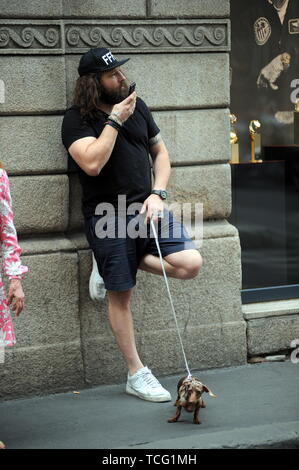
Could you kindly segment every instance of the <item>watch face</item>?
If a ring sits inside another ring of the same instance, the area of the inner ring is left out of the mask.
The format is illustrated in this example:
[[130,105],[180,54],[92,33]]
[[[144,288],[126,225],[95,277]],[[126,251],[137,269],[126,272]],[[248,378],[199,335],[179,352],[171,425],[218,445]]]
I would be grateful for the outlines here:
[[160,192],[160,194],[162,199],[166,199],[167,197],[167,192],[163,190]]

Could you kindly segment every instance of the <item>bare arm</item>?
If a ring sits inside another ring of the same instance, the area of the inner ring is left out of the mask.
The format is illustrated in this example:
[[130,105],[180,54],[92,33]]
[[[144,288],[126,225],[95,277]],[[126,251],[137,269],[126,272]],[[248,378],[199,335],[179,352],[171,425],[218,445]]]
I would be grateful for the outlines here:
[[103,167],[109,159],[115,144],[118,132],[117,130],[110,126],[105,126],[101,134],[98,138],[90,137],[86,137],[77,140],[70,146],[68,150],[71,156],[82,169],[86,173],[90,176],[94,176],[98,175]]
[[170,177],[171,169],[168,151],[162,139],[160,134],[159,134],[150,140],[150,152],[153,162],[154,181],[154,185],[153,189],[166,189],[169,178]]
[[[97,176],[109,159],[113,150],[116,141],[118,130],[108,125],[106,125],[98,138],[92,137],[86,137],[77,140],[70,146],[68,150],[71,156],[82,169],[86,173],[91,176]],[[136,103],[136,93],[134,92],[127,98],[120,103],[113,106],[112,113],[117,113],[118,118],[121,122],[125,122],[134,111]]]
[[[166,189],[170,174],[171,170],[170,162],[168,152],[164,143],[159,133],[158,135],[151,139],[149,143],[150,145],[150,153],[153,160],[154,184],[153,189],[161,190]],[[159,195],[151,194],[144,202],[142,207],[141,212],[142,213],[146,212],[145,223],[149,223],[152,217],[155,222],[158,218],[154,214],[158,212],[163,212],[164,205]]]

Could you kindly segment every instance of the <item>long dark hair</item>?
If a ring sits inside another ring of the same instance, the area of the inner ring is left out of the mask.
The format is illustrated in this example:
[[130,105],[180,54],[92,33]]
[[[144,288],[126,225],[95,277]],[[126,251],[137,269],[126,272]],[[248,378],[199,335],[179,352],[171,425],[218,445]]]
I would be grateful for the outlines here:
[[82,76],[77,79],[75,88],[74,93],[73,104],[78,106],[80,110],[81,117],[85,120],[93,120],[104,119],[104,115],[100,108],[100,99],[102,91],[102,87],[100,81],[101,73],[97,72],[98,73],[92,73]]

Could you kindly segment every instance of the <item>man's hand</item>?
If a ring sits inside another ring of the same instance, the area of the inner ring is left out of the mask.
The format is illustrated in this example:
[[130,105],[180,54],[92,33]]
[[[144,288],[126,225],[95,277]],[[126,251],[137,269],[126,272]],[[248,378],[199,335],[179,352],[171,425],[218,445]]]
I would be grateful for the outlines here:
[[122,123],[124,123],[134,112],[136,104],[136,100],[137,96],[136,92],[134,92],[130,95],[124,100],[117,104],[113,106],[111,114],[115,114]]
[[12,279],[10,282],[9,288],[8,299],[8,305],[12,304],[12,310],[15,312],[16,316],[19,316],[24,306],[24,294],[21,282],[19,279]]
[[159,195],[151,194],[144,202],[142,208],[140,212],[140,214],[144,214],[146,212],[145,220],[145,224],[149,223],[151,219],[151,217],[155,223],[158,219],[158,218],[162,216],[163,218],[164,205]]

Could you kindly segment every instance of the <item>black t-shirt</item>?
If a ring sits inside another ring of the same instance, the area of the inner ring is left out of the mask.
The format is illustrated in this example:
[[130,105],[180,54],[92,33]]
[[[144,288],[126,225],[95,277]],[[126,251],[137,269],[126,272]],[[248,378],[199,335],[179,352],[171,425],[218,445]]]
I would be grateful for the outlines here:
[[[83,189],[82,208],[84,216],[88,217],[95,214],[96,207],[99,203],[106,202],[110,203],[117,209],[118,195],[126,195],[126,206],[134,202],[144,202],[151,192],[151,168],[149,158],[149,139],[157,135],[160,131],[153,118],[146,104],[138,97],[136,103],[136,107],[134,112],[123,125],[118,134],[112,153],[108,161],[97,176],[90,176],[86,173],[75,163],[78,169],[79,177]],[[104,127],[104,119],[101,121],[83,122],[78,106],[73,106],[65,112],[62,127],[62,141],[67,150],[73,142],[79,139],[90,136],[98,138]]]

